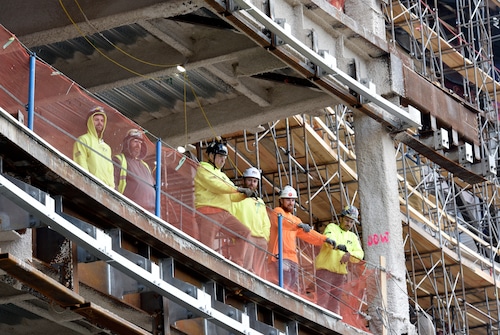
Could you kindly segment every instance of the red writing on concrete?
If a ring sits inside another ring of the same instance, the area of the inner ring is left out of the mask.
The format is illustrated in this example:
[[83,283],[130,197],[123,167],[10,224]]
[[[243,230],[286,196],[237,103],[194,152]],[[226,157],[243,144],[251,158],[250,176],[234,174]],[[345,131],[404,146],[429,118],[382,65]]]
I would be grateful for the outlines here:
[[367,242],[368,246],[377,245],[381,243],[389,243],[389,232],[386,232],[382,234],[375,234],[368,236],[368,240]]

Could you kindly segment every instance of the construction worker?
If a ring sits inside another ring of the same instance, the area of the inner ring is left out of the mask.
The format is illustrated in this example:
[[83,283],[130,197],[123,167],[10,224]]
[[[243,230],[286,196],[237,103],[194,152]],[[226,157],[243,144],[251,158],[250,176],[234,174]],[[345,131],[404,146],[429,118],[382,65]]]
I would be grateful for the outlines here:
[[[239,202],[234,202],[232,206],[232,213],[237,218],[246,226],[250,229],[252,246],[248,249],[249,257],[253,259],[251,271],[265,279],[266,274],[265,267],[266,263],[267,247],[269,239],[271,223],[267,214],[265,203],[261,198],[256,196],[245,199]],[[256,167],[250,167],[243,172],[244,187],[248,188],[258,194],[257,190],[261,179],[261,173]]]
[[114,156],[112,160],[116,163],[114,166],[114,177],[116,188],[119,192],[123,194],[147,210],[153,213],[155,212],[155,203],[156,195],[154,187],[155,181],[152,175],[149,165],[143,160],[147,154],[147,148],[143,138],[143,131],[136,129],[132,129],[127,132],[122,144],[122,152]]
[[227,146],[217,140],[208,145],[206,150],[208,161],[200,163],[194,179],[195,197],[195,209],[202,215],[197,215],[197,219],[200,241],[215,250],[217,250],[216,237],[218,233],[222,234],[226,239],[228,238],[238,246],[238,251],[231,255],[227,254],[225,256],[229,258],[237,264],[247,269],[251,269],[252,265],[252,261],[247,252],[249,245],[247,242],[251,236],[251,231],[236,218],[231,213],[232,202],[237,202],[254,195],[254,192],[247,188],[237,187],[232,183],[225,173],[221,170],[225,163],[228,153]]
[[[284,287],[292,291],[299,292],[299,269],[296,237],[314,245],[322,245],[329,248],[335,247],[336,244],[334,240],[313,230],[311,226],[302,222],[300,218],[294,215],[295,202],[298,197],[295,189],[287,184],[281,191],[279,197],[280,206],[276,207],[270,216],[271,226],[271,233],[268,248],[269,252],[283,258],[283,281]],[[278,244],[278,214],[282,214],[282,231],[283,255],[278,255],[279,246]],[[276,257],[270,257],[271,265],[269,266],[270,273],[270,277],[277,276],[278,265]]]
[[107,117],[103,108],[99,106],[92,109],[87,118],[87,133],[80,136],[74,144],[73,149],[73,160],[83,168],[91,173],[113,189],[115,186],[113,168],[113,164],[111,159],[112,151],[109,145],[104,142],[103,136],[107,122]]
[[339,303],[342,295],[342,286],[347,280],[348,271],[347,266],[349,262],[356,263],[363,259],[364,255],[358,236],[354,233],[350,231],[354,224],[359,222],[358,219],[359,214],[358,210],[355,206],[349,205],[340,212],[340,220],[338,224],[332,223],[328,224],[323,234],[328,238],[335,239],[338,248],[334,249],[323,246],[320,251],[315,260],[317,283],[317,301],[318,305],[326,308],[340,315],[340,307]]

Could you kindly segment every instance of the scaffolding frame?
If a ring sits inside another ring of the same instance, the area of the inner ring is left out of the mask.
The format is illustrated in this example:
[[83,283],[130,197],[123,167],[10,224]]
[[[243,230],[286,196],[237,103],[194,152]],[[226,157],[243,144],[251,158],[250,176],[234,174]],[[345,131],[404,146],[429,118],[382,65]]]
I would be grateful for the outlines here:
[[[401,144],[398,151],[401,208],[405,216],[407,252],[411,255],[408,270],[409,284],[415,310],[421,309],[432,315],[436,326],[443,329],[446,333],[471,332],[471,318],[484,320],[484,330],[498,332],[499,310],[499,298],[496,290],[498,271],[494,255],[498,254],[499,234],[497,177],[489,174],[490,181],[478,184],[468,184],[458,179],[443,168],[417,154],[407,147]],[[355,171],[355,133],[350,124],[351,112],[347,106],[338,105],[324,110],[321,116],[299,116],[268,124],[264,133],[232,138],[235,155],[232,176],[238,177],[239,165],[255,161],[258,168],[265,163],[259,154],[258,148],[270,145],[276,156],[277,168],[272,170],[263,169],[266,182],[272,187],[265,192],[267,203],[276,203],[275,188],[282,188],[284,180],[296,187],[302,196],[298,207],[313,222],[317,206],[312,202],[322,194],[326,195],[330,205],[328,209],[330,217],[336,217],[336,211],[346,204],[357,203],[357,194],[353,189],[357,179],[347,174],[348,168]],[[463,31],[469,22],[479,29],[466,31],[474,36],[479,35],[482,43],[477,49],[473,44],[464,43],[452,49],[460,51],[463,62],[462,66],[447,67],[457,72],[464,71],[464,99],[485,112],[478,115],[480,127],[481,158],[498,157],[498,120],[496,106],[497,84],[481,73],[492,75],[491,38],[487,39],[489,21],[487,6],[466,6],[460,1],[456,1],[462,18],[460,27]],[[412,28],[411,48],[417,60],[415,69],[432,80],[437,78],[444,84],[445,63],[443,56],[453,51],[447,48],[441,37],[449,44],[457,40],[445,34],[437,12],[419,2],[408,1],[408,7],[418,19],[411,18],[406,24]],[[492,273],[493,284],[473,287],[473,293],[466,282],[467,270],[475,265],[486,274]],[[319,164],[312,152],[310,141],[315,138],[315,134],[325,142],[335,160],[328,164]],[[428,250],[416,244],[417,234],[433,240],[435,248]],[[479,246],[474,251],[461,240],[464,235]],[[247,143],[253,139],[256,149],[247,153],[240,149],[242,145],[251,148]],[[488,61],[475,57],[466,61],[470,55],[475,55],[476,49],[482,54],[489,56]],[[431,27],[416,33],[414,21],[419,25]],[[477,217],[469,215],[469,221],[464,217],[464,213],[477,213]],[[456,258],[456,264],[449,261],[451,252]],[[467,202],[462,199],[465,194],[475,202]],[[281,122],[286,124],[282,129],[276,128]],[[313,174],[318,183],[313,183],[310,178]],[[393,34],[397,22],[392,21]],[[470,296],[479,298],[471,302]],[[301,146],[306,149],[299,155]],[[280,139],[284,139],[285,145],[279,143]]]
[[[475,155],[483,167],[475,172],[486,177],[487,181],[475,184],[467,184],[442,167],[435,164],[404,145],[400,144],[397,152],[402,212],[406,214],[407,235],[405,249],[411,260],[407,268],[409,276],[409,293],[412,297],[415,309],[425,306],[434,318],[436,328],[440,328],[444,334],[458,333],[499,334],[499,300],[497,291],[499,222],[498,217],[498,180],[497,173],[499,129],[497,104],[499,84],[496,80],[498,73],[493,61],[492,26],[491,9],[486,1],[458,0],[453,3],[440,1],[403,0],[388,2],[384,7],[393,45],[399,45],[410,54],[413,64],[413,71],[449,90],[478,111],[479,144]],[[492,275],[491,287],[472,288],[466,283],[467,269],[472,265]],[[436,251],[424,251],[413,242],[411,225],[421,225],[428,237],[437,239]],[[445,250],[452,250],[456,255],[456,271],[446,260]],[[483,326],[471,326],[472,318],[482,318]],[[425,295],[421,285],[428,281],[430,289]],[[473,300],[471,295],[483,293],[482,299]],[[467,163],[463,166],[472,170],[473,166]]]
[[[498,187],[491,181],[475,184],[468,184],[404,144],[395,142],[401,211],[405,217],[403,221],[405,249],[407,255],[408,293],[417,326],[419,317],[431,317],[435,329],[442,329],[444,333],[492,334],[498,332],[499,311],[500,301],[496,290],[497,278],[500,273],[495,257],[498,253],[500,229],[498,210]],[[262,133],[230,138],[227,144],[233,148],[238,161],[262,162],[266,159],[258,156],[266,150],[276,154],[275,170],[263,168],[264,184],[270,184],[274,191],[288,183],[300,190],[301,198],[297,211],[312,223],[319,221],[316,215],[318,208],[314,203],[320,193],[329,194],[331,218],[336,218],[336,211],[348,203],[357,205],[357,194],[352,192],[355,181],[346,181],[343,177],[349,164],[355,168],[355,129],[351,127],[352,113],[347,106],[339,105],[321,111],[318,116],[302,115],[268,124]],[[317,134],[339,159],[327,166],[319,164],[309,144],[313,133]],[[471,284],[471,272],[478,271],[491,278],[489,283]],[[276,192],[264,192],[265,201],[271,208],[277,204]],[[432,249],[421,245],[431,241]],[[260,150],[240,150],[257,146]],[[362,238],[362,230],[358,228],[357,232]],[[307,253],[306,247],[302,246],[302,252]],[[286,147],[282,148],[280,143],[285,143]]]
[[[414,152],[403,145],[398,146],[398,163],[400,178],[400,198],[402,211],[406,216],[406,229],[405,248],[409,261],[407,265],[409,283],[408,288],[415,311],[422,309],[433,317],[436,327],[448,333],[460,332],[473,334],[469,324],[470,318],[478,318],[477,313],[482,315],[484,327],[489,330],[484,334],[493,334],[489,331],[498,332],[498,315],[499,301],[496,287],[499,269],[495,256],[498,252],[498,243],[491,243],[498,233],[498,219],[488,214],[490,208],[498,201],[498,196],[492,183],[472,185],[465,183],[432,162],[420,157],[415,158]],[[491,282],[487,285],[471,284],[470,274],[466,270],[475,267],[486,275],[491,275]],[[421,228],[420,235],[430,240],[434,240],[433,248],[424,248],[413,241],[421,238],[412,235]],[[471,213],[476,213],[478,217],[472,217]],[[420,178],[414,178],[418,173]]]
[[[298,211],[303,213],[302,219],[312,223],[317,222],[319,218],[314,215],[316,209],[314,203],[320,196],[328,205],[328,217],[323,215],[322,221],[337,219],[337,212],[346,205],[357,203],[357,184],[354,130],[351,125],[352,119],[352,112],[346,106],[338,105],[333,107],[328,107],[314,115],[299,115],[286,119],[266,124],[264,132],[252,134],[233,134],[225,139],[233,154],[229,160],[230,164],[224,169],[229,176],[238,182],[242,171],[251,164],[262,171],[262,181],[261,185],[264,201],[270,207],[274,207],[278,204],[277,195],[285,185],[291,185],[296,188],[300,196],[297,202]],[[319,157],[313,150],[317,143],[321,143],[322,147],[329,151],[327,158]],[[264,163],[272,154],[275,163]],[[309,141],[316,141],[311,145]],[[260,148],[252,150],[248,148]]]

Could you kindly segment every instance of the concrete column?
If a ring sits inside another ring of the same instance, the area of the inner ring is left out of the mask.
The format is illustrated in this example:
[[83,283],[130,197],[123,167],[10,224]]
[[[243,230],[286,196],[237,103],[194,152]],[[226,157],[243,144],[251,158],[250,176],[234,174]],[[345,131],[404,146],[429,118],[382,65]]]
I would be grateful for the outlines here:
[[[406,270],[402,231],[402,223],[398,198],[397,169],[394,144],[388,133],[382,125],[368,116],[360,112],[356,112],[354,122],[356,142],[357,169],[359,182],[360,212],[362,220],[363,240],[363,246],[365,253],[365,260],[371,265],[378,265],[380,255],[386,257],[386,269],[390,274],[387,278],[388,305],[383,307],[377,277],[368,282],[368,289],[369,315],[371,316],[370,327],[374,334],[382,334],[382,324],[387,325],[387,334],[415,334],[414,328],[409,321],[409,306],[406,283]],[[380,319],[385,312],[386,320]]]
[[351,17],[359,24],[360,28],[368,31],[372,34],[384,39],[386,35],[385,22],[381,7],[381,0],[345,0],[344,9],[345,14]]
[[14,231],[0,231],[0,253],[9,253],[18,258],[24,261],[32,261],[32,251],[33,247],[32,242],[32,229],[26,229],[20,234]]

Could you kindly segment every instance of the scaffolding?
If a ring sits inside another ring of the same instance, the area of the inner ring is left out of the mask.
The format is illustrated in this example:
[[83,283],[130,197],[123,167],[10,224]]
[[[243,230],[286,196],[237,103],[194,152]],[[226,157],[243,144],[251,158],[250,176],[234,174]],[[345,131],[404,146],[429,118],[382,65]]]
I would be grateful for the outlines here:
[[[403,221],[409,298],[412,309],[412,322],[418,327],[423,327],[424,321],[431,322],[434,328],[444,334],[489,334],[498,333],[499,308],[500,302],[497,292],[499,236],[498,188],[494,181],[472,184],[467,183],[402,143],[395,142],[397,156],[400,208],[405,217]],[[265,198],[269,207],[277,205],[272,189],[282,187],[286,182],[296,186],[302,196],[296,213],[306,221],[317,224],[336,218],[336,209],[347,203],[358,205],[356,193],[355,154],[355,129],[351,128],[352,112],[345,106],[340,105],[322,110],[319,116],[298,116],[266,125],[266,130],[260,134],[228,137],[228,144],[234,148],[235,160],[258,163],[264,174],[266,184],[271,187]],[[330,152],[336,160],[323,165],[315,152],[320,144],[310,141],[316,136],[321,137],[323,149]],[[265,156],[276,153],[274,170],[269,164],[264,164]],[[324,204],[320,204],[322,195],[326,195],[330,202],[325,211],[320,211]],[[311,254],[303,244],[300,251],[305,254]],[[362,229],[358,226],[357,232],[362,239]],[[249,151],[250,146],[260,150]]]
[[[298,215],[306,222],[322,220],[329,222],[341,205],[356,202],[356,189],[355,156],[353,152],[353,140],[347,140],[355,134],[349,123],[350,112],[344,108],[335,110],[328,108],[318,116],[300,115],[268,124],[262,134],[252,135],[234,136],[235,144],[230,146],[233,168],[228,174],[235,180],[239,178],[239,171],[260,161],[259,167],[263,169],[266,182],[261,186],[269,204],[278,189],[289,183],[300,189],[301,197]],[[122,212],[123,208],[134,207],[134,199],[119,198],[120,206],[106,202],[116,202],[116,195],[101,184],[98,178],[80,168],[71,159],[71,147],[76,139],[73,134],[79,132],[77,124],[85,124],[81,109],[70,107],[102,104],[83,92],[71,81],[61,76],[54,76],[51,68],[42,63],[38,63],[37,76],[52,84],[51,89],[37,95],[34,126],[35,134],[23,125],[25,120],[33,120],[33,115],[26,116],[19,106],[25,91],[20,89],[20,85],[10,83],[2,87],[2,93],[11,99],[5,99],[5,113],[2,117],[2,124],[10,123],[38,138],[24,141],[20,148],[29,142],[43,143],[53,149],[54,155],[72,166],[63,173],[82,173],[93,182],[85,182],[83,187],[90,187],[95,191],[106,194],[99,202],[106,214],[117,208],[116,217],[131,215],[128,211]],[[192,183],[198,163],[158,140],[157,148],[163,145],[154,156],[163,182],[157,182],[161,187],[161,206],[160,217],[168,222],[168,229],[175,227],[196,238],[193,227],[194,216]],[[90,271],[82,271],[75,282],[90,283],[93,276],[102,273],[102,278],[108,278],[107,269],[97,255],[89,253],[70,259],[67,263],[68,268],[75,264]],[[301,312],[314,297],[313,270],[314,250],[301,245],[302,285],[306,301],[301,298]],[[114,118],[112,134],[106,141],[112,146],[118,148],[126,131],[137,126],[113,109],[107,108],[108,117]],[[13,70],[15,66],[8,68],[13,83],[20,81],[28,70],[26,61],[29,57],[17,43],[11,43],[8,56],[18,56],[10,63],[25,65],[21,71]],[[4,145],[5,160],[2,165],[7,173],[12,173],[25,180],[29,174],[44,173],[37,169],[22,170],[13,167],[18,156]],[[66,199],[65,206],[72,214],[74,210],[84,216],[101,215],[94,205],[90,211],[83,205],[71,208],[72,200],[80,196],[66,194],[80,188],[62,187],[60,197]],[[103,293],[123,299],[126,295],[138,293],[138,286],[132,290],[124,289],[120,281],[110,280],[112,285],[97,285],[96,289]],[[134,257],[135,251],[143,254],[141,260],[151,265],[149,257],[158,258],[152,245],[139,239],[127,257]],[[366,300],[353,295],[351,289],[346,299],[356,299],[356,304],[346,303],[361,323],[360,330],[365,322]],[[44,236],[41,232],[36,238],[45,246],[50,245],[53,250],[35,256],[49,264],[60,258],[51,251],[59,253],[59,242],[45,244]],[[55,183],[41,181],[46,179],[33,178],[34,184],[43,188],[47,194],[60,194]],[[132,227],[120,227],[128,239],[135,234],[135,229],[146,230],[145,226],[137,224],[141,216],[134,215]],[[109,225],[104,221],[87,218],[90,222],[98,221],[100,228],[107,232],[115,232],[115,219]],[[66,99],[52,98],[56,88],[68,93],[68,86],[76,91]],[[188,327],[190,317],[183,308],[181,320],[171,319]],[[94,241],[73,241],[93,251]],[[7,226],[5,230],[25,229],[27,224],[23,222],[18,226]],[[23,267],[23,262],[7,261],[5,266]],[[27,154],[48,156],[46,152],[36,150]],[[19,202],[26,205],[27,213],[33,210],[25,199]],[[67,182],[75,186],[80,182],[70,177]],[[145,139],[145,143],[153,153],[153,143]],[[113,237],[120,243],[123,236],[113,233]],[[96,227],[87,222],[85,228],[94,231]],[[36,286],[25,273],[27,285]],[[240,324],[232,324],[227,327],[234,331]],[[339,186],[338,190],[331,189],[330,182]],[[164,255],[164,244],[156,248]],[[277,313],[273,313],[273,322],[281,317]],[[338,314],[328,313],[331,318],[338,319]],[[240,298],[241,311],[246,308]],[[3,129],[1,134],[11,134],[8,130]],[[276,161],[281,165],[280,169],[276,169]],[[344,139],[348,145],[344,145],[340,139]],[[197,143],[201,150],[204,144]],[[189,240],[188,236],[183,234],[184,239]],[[14,197],[15,190],[9,193]],[[225,293],[220,299],[226,299]],[[301,325],[300,332],[305,331]],[[367,282],[361,279],[357,282]]]
[[[417,155],[401,144],[398,151],[398,161],[400,180],[400,196],[402,212],[406,214],[405,231],[407,235],[405,241],[405,252],[407,256],[407,267],[409,283],[408,290],[415,313],[422,311],[432,316],[436,329],[440,329],[446,334],[461,332],[472,334],[490,334],[498,332],[498,298],[496,289],[498,272],[498,266],[494,260],[499,248],[495,237],[498,233],[497,219],[489,214],[499,195],[491,193],[495,188],[493,184],[471,185],[462,182],[444,169]],[[486,281],[482,277],[481,272],[490,279]]]
[[[438,165],[402,144],[398,146],[398,162],[402,213],[406,213],[405,230],[407,234],[405,249],[408,261],[409,292],[416,317],[421,309],[434,320],[435,328],[445,334],[497,334],[499,330],[499,301],[496,287],[498,275],[498,180],[496,168],[498,160],[498,71],[495,67],[492,30],[497,29],[498,4],[485,1],[460,0],[454,1],[391,1],[386,5],[385,10],[393,45],[402,48],[410,55],[414,71],[443,88],[477,111],[479,143],[474,149],[474,159],[479,162],[480,169],[462,160],[459,164],[485,177],[487,181],[471,184],[463,181],[444,167]],[[492,276],[488,283],[478,278],[470,270],[475,267]],[[433,241],[426,247],[421,238]]]
[[[500,231],[497,167],[499,137],[497,104],[498,78],[494,65],[491,29],[494,16],[484,2],[464,1],[436,1],[432,3],[413,1],[389,2],[386,9],[394,44],[399,43],[413,58],[413,69],[424,77],[451,91],[478,112],[479,136],[478,145],[474,153],[475,164],[464,162],[463,166],[487,180],[477,183],[465,182],[449,171],[446,166],[440,166],[402,143],[396,142],[401,213],[404,213],[405,252],[407,256],[408,292],[415,324],[419,327],[427,320],[431,320],[432,326],[443,334],[499,334],[500,302],[497,291],[499,240]],[[340,209],[347,204],[358,205],[355,142],[352,111],[347,106],[337,105],[320,111],[315,115],[300,115],[262,125],[262,129],[252,135],[245,131],[224,136],[229,145],[232,159],[230,168],[226,171],[231,179],[238,181],[243,170],[252,164],[263,171],[262,193],[268,208],[277,206],[277,191],[287,184],[293,185],[299,192],[297,215],[305,222],[316,224],[335,220]],[[455,14],[455,25],[442,18],[442,13]],[[312,258],[304,257],[301,266],[310,268]],[[309,256],[315,253],[301,245],[302,254]],[[357,232],[362,240],[362,228],[357,226]]]
[[277,206],[277,191],[288,185],[293,185],[301,196],[298,200],[298,214],[304,222],[331,222],[332,218],[337,220],[337,212],[347,204],[358,204],[357,193],[357,179],[354,148],[354,130],[351,125],[353,113],[347,107],[340,105],[324,109],[315,116],[299,115],[263,125],[263,131],[255,134],[240,133],[224,136],[234,155],[231,161],[231,168],[226,167],[226,172],[233,179],[237,181],[245,167],[252,165],[262,170],[263,174],[262,191],[266,203],[270,207]]

